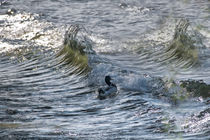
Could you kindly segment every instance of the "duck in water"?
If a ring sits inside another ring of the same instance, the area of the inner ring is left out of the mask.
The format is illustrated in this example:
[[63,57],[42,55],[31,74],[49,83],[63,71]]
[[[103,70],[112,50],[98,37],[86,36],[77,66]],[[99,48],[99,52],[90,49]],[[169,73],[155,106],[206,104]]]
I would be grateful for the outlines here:
[[117,92],[117,86],[113,83],[110,81],[112,80],[110,76],[106,76],[105,79],[105,81],[108,86],[108,87],[99,88],[98,91],[98,98],[100,99],[104,99],[108,97],[114,96]]

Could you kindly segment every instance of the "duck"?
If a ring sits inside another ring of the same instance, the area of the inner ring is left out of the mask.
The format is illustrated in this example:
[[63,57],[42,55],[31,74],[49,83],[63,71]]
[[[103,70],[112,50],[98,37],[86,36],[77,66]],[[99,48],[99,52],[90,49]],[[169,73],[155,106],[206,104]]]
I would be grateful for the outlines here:
[[112,78],[109,76],[105,76],[105,81],[108,86],[108,87],[99,88],[98,91],[98,98],[102,100],[102,99],[106,99],[107,97],[111,97],[115,95],[116,95],[117,91],[117,86],[113,83],[111,82]]

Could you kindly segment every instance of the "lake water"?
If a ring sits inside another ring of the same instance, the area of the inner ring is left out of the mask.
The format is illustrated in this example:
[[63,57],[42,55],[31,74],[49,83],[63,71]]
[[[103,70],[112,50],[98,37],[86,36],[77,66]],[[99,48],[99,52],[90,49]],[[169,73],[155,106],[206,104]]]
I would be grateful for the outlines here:
[[[68,0],[0,0],[0,139],[133,139],[161,140],[168,139],[205,140],[210,139],[210,0],[163,0],[159,1],[151,0]],[[107,74],[111,76],[113,82],[117,85],[118,91],[116,96],[101,100],[97,96],[98,88],[106,86],[104,79]]]

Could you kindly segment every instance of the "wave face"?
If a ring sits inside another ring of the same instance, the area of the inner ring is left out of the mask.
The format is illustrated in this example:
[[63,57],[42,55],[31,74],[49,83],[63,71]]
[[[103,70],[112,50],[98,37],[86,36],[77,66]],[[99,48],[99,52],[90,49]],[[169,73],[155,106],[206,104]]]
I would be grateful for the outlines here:
[[91,48],[91,47],[90,43],[86,42],[88,41],[83,39],[85,39],[84,37],[81,41],[77,39],[78,37],[78,35],[77,35],[80,29],[79,26],[72,26],[66,31],[64,41],[61,49],[56,56],[61,57],[59,60],[67,65],[69,65],[69,69],[73,68],[73,71],[71,72],[80,73],[87,73],[91,70],[90,69],[88,62],[88,55],[92,53],[91,52],[93,53],[93,51]]
[[[104,1],[47,0],[43,1],[35,0],[24,0],[20,1],[12,0],[0,0],[0,121],[0,139],[161,139],[209,139],[210,113],[210,60],[209,1],[205,0],[199,1],[152,1],[134,0],[121,2],[108,0]],[[107,74],[111,76],[118,89],[117,96],[101,100],[97,98],[97,89],[106,85],[104,79]]]

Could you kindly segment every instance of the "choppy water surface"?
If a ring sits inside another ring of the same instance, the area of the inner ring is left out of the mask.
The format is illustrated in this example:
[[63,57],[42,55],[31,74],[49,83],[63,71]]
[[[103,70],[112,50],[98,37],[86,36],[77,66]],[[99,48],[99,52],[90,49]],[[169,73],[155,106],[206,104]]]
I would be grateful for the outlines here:
[[[210,0],[180,0],[176,1],[168,0],[157,1],[153,0],[135,0],[129,1],[123,0],[115,1],[107,0],[103,1],[49,0],[42,1],[38,0],[0,0],[0,139],[7,139],[116,139],[210,139],[210,35]],[[118,94],[114,97],[101,100],[97,98],[97,89],[105,84],[104,79],[105,75],[110,75],[118,88]]]

